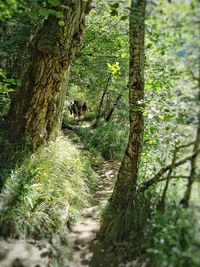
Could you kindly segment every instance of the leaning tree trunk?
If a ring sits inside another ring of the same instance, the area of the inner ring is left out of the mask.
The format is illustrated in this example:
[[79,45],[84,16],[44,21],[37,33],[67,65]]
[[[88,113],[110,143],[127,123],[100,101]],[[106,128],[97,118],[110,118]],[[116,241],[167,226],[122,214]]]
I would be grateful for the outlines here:
[[25,75],[20,89],[12,103],[8,118],[9,124],[11,121],[11,132],[15,139],[31,142],[30,145],[33,149],[50,138],[55,138],[61,125],[66,85],[69,73],[70,64],[74,58],[75,52],[79,49],[85,25],[85,17],[89,12],[91,8],[91,0],[86,1],[82,0],[64,0],[61,7],[57,7],[57,11],[61,11],[65,17],[63,19],[65,24],[63,27],[59,26],[57,18],[51,15],[45,21],[34,37],[31,43],[32,48],[30,64]]
[[112,107],[108,113],[105,119],[106,122],[109,122],[110,121],[113,114],[119,102],[123,95],[124,91],[122,91],[117,97]]
[[100,102],[98,108],[96,119],[96,120],[92,127],[94,128],[98,128],[97,127],[99,124],[101,118],[103,103],[104,103],[104,99],[108,91],[110,82],[112,77],[113,76],[109,75],[106,85],[106,87],[105,87],[101,97]]
[[129,23],[130,31],[130,54],[129,77],[129,112],[130,130],[128,144],[118,174],[116,184],[107,209],[103,217],[101,228],[101,233],[105,235],[107,239],[110,234],[110,238],[119,240],[126,239],[131,230],[137,231],[139,229],[133,229],[137,227],[140,219],[137,212],[138,206],[138,198],[136,188],[137,186],[138,172],[143,142],[144,124],[143,120],[144,98],[144,56],[145,14],[146,0],[131,0],[130,25]]

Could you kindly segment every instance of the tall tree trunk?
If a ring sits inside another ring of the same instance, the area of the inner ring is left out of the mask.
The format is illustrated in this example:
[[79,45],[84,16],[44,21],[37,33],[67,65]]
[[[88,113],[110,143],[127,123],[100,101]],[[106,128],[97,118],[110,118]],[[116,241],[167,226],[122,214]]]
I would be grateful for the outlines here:
[[63,107],[64,103],[65,91],[69,73],[70,64],[74,58],[75,52],[79,49],[85,25],[85,17],[89,12],[91,8],[91,0],[86,1],[80,0],[64,0],[61,7],[56,10],[63,12],[65,25],[63,27],[59,26],[57,18],[51,15],[45,21],[34,37],[31,43],[32,48],[30,64],[25,75],[20,89],[12,103],[8,118],[9,123],[11,120],[11,132],[15,139],[23,140],[24,137],[33,149],[50,138],[55,138],[61,126]]
[[[145,26],[145,14],[146,0],[131,0],[130,25],[130,54],[129,77],[129,112],[130,130],[128,144],[118,174],[114,190],[110,200],[110,203],[107,210],[108,212],[103,218],[101,232],[108,236],[113,234],[116,236],[110,237],[119,240],[127,238],[131,230],[138,230],[139,221],[141,218],[138,212],[138,196],[136,191],[139,165],[143,142],[144,124],[143,120],[144,98],[144,48]],[[109,214],[112,210],[114,214],[110,216]],[[115,224],[116,230],[113,230]]]

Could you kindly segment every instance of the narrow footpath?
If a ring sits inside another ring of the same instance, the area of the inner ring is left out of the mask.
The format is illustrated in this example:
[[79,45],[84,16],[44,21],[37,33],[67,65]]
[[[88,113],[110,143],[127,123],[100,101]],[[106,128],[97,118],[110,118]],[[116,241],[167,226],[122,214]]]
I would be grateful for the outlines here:
[[[99,230],[101,213],[107,202],[112,192],[119,167],[119,163],[112,161],[103,161],[95,170],[95,171],[99,178],[99,182],[97,188],[95,189],[92,197],[93,201],[93,206],[82,210],[80,219],[73,225],[68,233],[66,247],[67,251],[64,256],[62,261],[62,265],[52,264],[52,260],[54,259],[54,253],[52,245],[46,240],[41,241],[31,240],[24,240],[6,239],[0,238],[0,266],[3,267],[76,267],[123,267],[128,265],[119,264],[119,259],[113,253],[111,249],[104,250],[101,246],[96,237]],[[65,136],[73,140],[77,136],[70,130],[66,128],[63,132]],[[84,149],[83,143],[75,142],[80,149]]]
[[106,204],[113,189],[115,179],[119,166],[116,162],[110,161],[105,161],[95,170],[99,178],[99,182],[98,186],[94,192],[93,199],[94,206],[83,209],[81,213],[81,219],[71,226],[71,231],[69,231],[67,238],[68,242],[67,247],[67,253],[64,257],[64,262],[60,266],[52,264],[52,245],[46,240],[41,241],[31,240],[0,239],[0,266],[4,267],[76,267],[88,266],[89,267],[97,267],[101,266],[106,267],[117,267],[123,265],[118,265],[113,257],[112,252],[106,252],[100,246],[96,240],[96,235],[99,229],[99,223],[101,211]]
[[99,184],[94,194],[94,206],[87,208],[83,209],[81,214],[83,218],[74,224],[68,237],[68,242],[69,254],[64,264],[64,267],[80,267],[84,266],[95,267],[101,266],[108,267],[116,266],[113,257],[112,253],[108,252],[104,253],[104,249],[100,247],[100,246],[96,240],[96,235],[99,229],[99,225],[100,215],[103,208],[106,204],[113,189],[115,179],[119,166],[116,162],[110,161],[104,161],[101,166],[96,169],[96,173],[98,174],[99,178]]

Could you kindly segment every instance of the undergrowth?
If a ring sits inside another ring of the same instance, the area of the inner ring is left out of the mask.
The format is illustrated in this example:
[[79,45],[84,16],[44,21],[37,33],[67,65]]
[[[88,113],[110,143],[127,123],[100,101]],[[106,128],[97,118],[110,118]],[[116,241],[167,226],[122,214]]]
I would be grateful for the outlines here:
[[[199,248],[200,244],[199,243],[197,234],[200,229],[197,229],[198,225],[196,218],[195,212],[198,210],[192,209],[187,210],[175,207],[169,207],[164,213],[156,212],[152,215],[152,217],[149,221],[148,229],[147,233],[147,241],[142,255],[140,259],[142,263],[146,262],[145,266],[162,267],[184,267],[188,266],[192,267],[196,267],[200,266]],[[132,241],[132,249],[134,245]],[[151,238],[148,240],[149,236]]]
[[6,138],[5,139],[6,133],[1,131],[0,132],[0,192],[2,188],[12,170],[16,167],[14,166],[20,166],[26,157],[30,155],[30,153],[26,147],[25,146],[20,148],[16,146],[12,143]]
[[[133,266],[138,267],[200,267],[200,262],[199,250],[200,244],[199,240],[200,226],[199,222],[200,211],[199,207],[192,207],[188,209],[185,209],[177,205],[168,203],[164,212],[150,206],[147,212],[147,207],[142,199],[141,206],[137,203],[134,209],[129,206],[120,211],[113,207],[111,201],[107,206],[102,215],[103,223],[101,226],[100,239],[109,246],[113,246],[114,250],[120,255],[121,261],[128,262]],[[148,218],[146,217],[148,213]]]
[[91,200],[90,195],[90,191],[97,182],[96,176],[92,170],[88,159],[82,155],[78,149],[68,140],[60,138],[60,139],[40,148],[33,154],[25,160],[21,166],[14,169],[6,181],[1,197],[2,199],[2,204],[0,218],[0,224],[1,234],[8,236],[19,237],[31,237],[38,238],[49,237],[53,233],[58,232],[62,232],[66,227],[67,222],[74,220],[78,215],[81,208],[88,206]]
[[76,128],[75,130],[76,134],[80,136],[85,145],[87,149],[93,152],[96,150],[97,151],[107,160],[121,160],[123,156],[125,149],[127,141],[128,133],[128,128],[123,128],[119,125],[112,123],[105,122],[100,124],[97,129],[92,132],[87,128]]

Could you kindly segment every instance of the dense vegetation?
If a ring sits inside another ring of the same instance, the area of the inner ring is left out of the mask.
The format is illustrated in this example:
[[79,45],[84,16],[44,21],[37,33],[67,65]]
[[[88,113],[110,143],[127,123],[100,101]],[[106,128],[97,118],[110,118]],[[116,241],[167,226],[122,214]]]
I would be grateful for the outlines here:
[[[44,239],[51,239],[55,234],[66,239],[73,223],[79,219],[81,211],[84,207],[90,207],[94,201],[94,193],[99,183],[95,168],[101,168],[103,161],[121,163],[113,190],[106,206],[102,208],[101,224],[97,241],[120,255],[120,262],[132,262],[133,266],[168,267],[200,266],[199,248],[200,244],[199,233],[199,195],[200,109],[200,5],[198,0],[118,1],[49,0],[21,1],[0,1],[0,176],[0,233],[2,237]],[[74,100],[80,105],[76,107]],[[83,109],[84,102],[87,107]]]

